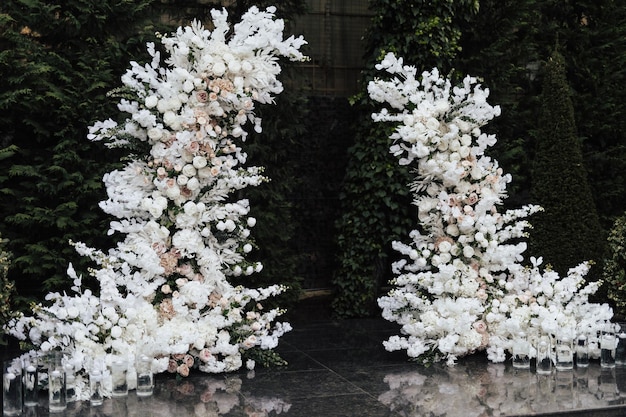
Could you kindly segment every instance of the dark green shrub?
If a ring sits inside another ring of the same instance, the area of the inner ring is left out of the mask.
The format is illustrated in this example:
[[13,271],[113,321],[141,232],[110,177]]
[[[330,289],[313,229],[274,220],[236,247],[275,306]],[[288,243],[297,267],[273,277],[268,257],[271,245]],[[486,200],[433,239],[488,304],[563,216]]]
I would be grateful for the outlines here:
[[[102,145],[86,140],[88,125],[113,113],[115,102],[105,95],[112,87],[117,86],[130,58],[145,50],[144,34],[153,38],[155,29],[151,22],[159,21],[160,11],[153,7],[153,0],[127,2],[111,1],[34,1],[3,0],[0,4],[0,147],[2,154],[0,162],[0,231],[9,241],[8,248],[14,256],[9,275],[16,284],[19,294],[26,298],[38,298],[48,290],[61,288],[67,283],[65,272],[70,261],[82,267],[83,261],[68,244],[68,240],[83,241],[95,247],[109,247],[112,243],[107,239],[108,219],[96,205],[106,198],[101,176],[112,169],[119,156],[112,152],[102,152]],[[22,301],[17,307],[24,307],[27,301]]]
[[608,244],[607,255],[602,273],[602,278],[607,289],[607,295],[611,302],[614,308],[615,315],[621,319],[626,319],[626,212],[615,221],[607,239]]
[[[530,234],[531,254],[544,257],[544,263],[552,265],[553,269],[563,275],[571,268],[583,261],[601,262],[603,254],[604,239],[583,160],[581,143],[577,133],[573,107],[570,96],[570,90],[566,77],[565,63],[561,54],[556,50],[546,63],[541,98],[541,107],[536,140],[537,145],[533,167],[531,191],[534,203],[543,207],[544,211],[533,216],[530,221],[534,228]],[[599,279],[598,268],[592,268],[588,278]]]

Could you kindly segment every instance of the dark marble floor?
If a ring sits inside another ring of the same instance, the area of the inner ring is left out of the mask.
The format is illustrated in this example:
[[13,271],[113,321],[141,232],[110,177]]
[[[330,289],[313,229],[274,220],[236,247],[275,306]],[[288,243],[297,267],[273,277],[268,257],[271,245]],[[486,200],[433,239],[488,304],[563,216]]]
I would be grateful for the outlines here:
[[194,375],[179,381],[159,375],[153,397],[139,398],[132,392],[124,399],[107,399],[101,407],[90,407],[87,402],[71,403],[65,413],[49,414],[45,404],[25,410],[24,416],[76,416],[137,417],[158,416],[193,417],[216,416],[237,417],[276,416],[299,417],[341,417],[444,416],[448,417],[509,416],[580,416],[609,417],[626,415],[626,367],[604,372],[594,361],[588,369],[558,372],[542,377],[532,371],[518,371],[508,364],[491,364],[481,355],[466,358],[452,369],[442,365],[423,367],[407,361],[405,353],[389,353],[383,349],[381,341],[397,331],[393,325],[381,319],[331,320],[323,315],[300,321],[297,317],[293,319],[294,330],[283,337],[278,350],[289,365],[279,368],[247,371],[226,375]]

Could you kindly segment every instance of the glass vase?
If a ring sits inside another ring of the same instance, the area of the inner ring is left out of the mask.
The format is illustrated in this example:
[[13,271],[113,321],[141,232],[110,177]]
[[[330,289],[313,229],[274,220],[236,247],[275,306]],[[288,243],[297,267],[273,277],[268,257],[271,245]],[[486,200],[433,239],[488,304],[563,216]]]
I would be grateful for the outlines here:
[[16,416],[21,414],[23,405],[22,390],[22,365],[19,358],[3,361],[3,416]]
[[66,376],[63,361],[63,354],[60,352],[54,352],[49,355],[48,374],[49,408],[50,413],[63,412],[67,407]]
[[91,406],[99,406],[103,404],[104,400],[102,380],[102,374],[99,370],[94,370],[89,373],[90,400]]
[[585,368],[589,366],[589,351],[588,340],[585,335],[581,335],[577,338],[575,350],[576,356],[576,364],[577,368]]
[[539,374],[550,374],[552,371],[552,345],[550,336],[546,335],[541,335],[538,340],[537,347],[536,372]]
[[30,407],[37,406],[39,402],[39,368],[38,370],[39,362],[37,356],[33,355],[29,355],[24,358],[23,369],[23,400],[24,406]]
[[153,394],[154,384],[154,379],[152,369],[152,360],[149,356],[142,355],[138,360],[136,365],[137,375],[137,385],[136,392],[138,396],[149,396]]
[[128,395],[128,383],[127,379],[128,367],[127,363],[124,359],[120,358],[114,358],[111,364],[111,370],[112,388],[111,395],[114,397],[124,397]]
[[512,353],[513,367],[520,369],[530,369],[530,344],[524,332],[520,332],[513,340]]
[[615,368],[616,350],[618,341],[613,324],[606,324],[601,334],[600,345],[601,355],[600,359],[600,363],[602,368]]
[[573,341],[571,338],[563,337],[557,338],[555,349],[555,368],[559,371],[572,370],[574,366],[573,353]]

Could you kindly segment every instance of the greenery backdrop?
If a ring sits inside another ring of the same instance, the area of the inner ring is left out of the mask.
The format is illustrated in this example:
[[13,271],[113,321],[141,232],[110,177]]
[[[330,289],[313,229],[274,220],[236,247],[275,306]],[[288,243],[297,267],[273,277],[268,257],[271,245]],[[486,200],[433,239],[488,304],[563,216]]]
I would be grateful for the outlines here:
[[[13,254],[9,278],[16,282],[21,307],[47,290],[62,288],[68,261],[86,267],[67,243],[69,239],[84,241],[91,246],[105,248],[115,244],[106,234],[109,221],[96,206],[105,197],[101,177],[116,166],[120,156],[84,139],[91,122],[115,115],[114,100],[106,95],[118,83],[130,60],[142,60],[146,41],[193,17],[201,18],[221,2],[139,0],[62,1],[6,0],[0,3],[0,234],[7,239],[7,250]],[[367,36],[362,87],[373,77],[373,65],[385,51],[394,51],[419,68],[430,69],[435,66],[454,77],[470,74],[481,77],[491,92],[491,102],[502,106],[502,115],[489,128],[499,137],[494,156],[513,177],[508,204],[516,206],[530,201],[532,170],[541,128],[538,121],[545,64],[557,44],[563,57],[580,149],[603,233],[608,233],[617,217],[626,211],[626,107],[626,9],[617,0],[475,0],[449,1],[369,0],[373,18]],[[258,282],[284,282],[295,288],[286,301],[296,302],[303,274],[311,267],[311,259],[298,251],[298,239],[317,239],[310,225],[323,220],[336,226],[320,229],[333,244],[324,255],[334,270],[326,280],[333,283],[335,315],[345,317],[378,314],[375,299],[385,288],[393,258],[390,241],[405,238],[415,221],[406,186],[408,177],[387,152],[388,127],[373,127],[368,116],[373,107],[364,95],[352,96],[352,112],[340,129],[316,126],[312,115],[321,98],[310,99],[308,91],[286,91],[274,107],[261,110],[265,128],[261,138],[250,137],[250,160],[265,167],[273,181],[260,187],[250,199],[259,221],[255,235],[260,250],[255,254],[267,264]],[[278,14],[288,22],[306,11],[306,0],[258,1],[227,1],[233,20],[251,5],[278,5]],[[317,151],[308,165],[318,167],[318,178],[303,177],[301,152],[308,150],[312,138],[336,132],[343,135],[327,153]],[[301,204],[297,196],[314,191],[327,198],[328,210],[314,210]],[[324,170],[333,155],[345,156],[345,164],[333,164],[331,170]],[[297,68],[286,69],[285,77],[298,76]]]

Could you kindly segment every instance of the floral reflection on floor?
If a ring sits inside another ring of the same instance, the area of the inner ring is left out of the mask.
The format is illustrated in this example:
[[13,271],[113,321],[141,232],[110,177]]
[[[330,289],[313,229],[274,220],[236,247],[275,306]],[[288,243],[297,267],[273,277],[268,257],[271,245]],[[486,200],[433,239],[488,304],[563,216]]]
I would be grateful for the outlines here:
[[622,386],[626,377],[626,368],[602,369],[599,364],[593,363],[588,367],[543,375],[527,370],[518,370],[509,365],[485,363],[481,365],[462,363],[453,368],[438,366],[389,373],[383,379],[390,389],[378,397],[379,401],[401,416],[425,416],[468,417],[489,416],[534,415],[539,413],[562,412],[619,405],[626,403],[626,387]]

